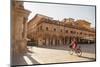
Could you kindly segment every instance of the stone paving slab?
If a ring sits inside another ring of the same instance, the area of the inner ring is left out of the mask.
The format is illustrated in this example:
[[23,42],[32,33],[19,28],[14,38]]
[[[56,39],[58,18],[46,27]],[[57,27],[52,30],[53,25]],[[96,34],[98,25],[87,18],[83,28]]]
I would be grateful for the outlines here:
[[[91,61],[95,59],[95,54],[92,53],[86,53],[86,52],[82,54],[82,56],[81,57],[78,57],[77,55],[74,54],[74,55],[70,55],[67,50],[48,49],[48,48],[41,48],[41,47],[31,47],[32,48],[28,47],[30,51],[32,51],[33,53],[26,53],[29,54],[32,58],[34,58],[37,62],[41,64],[47,64],[47,63],[76,62],[78,61],[79,62],[79,61]],[[28,63],[28,64],[32,64],[32,63]],[[26,60],[27,61],[27,60]],[[33,64],[34,64],[34,63]]]

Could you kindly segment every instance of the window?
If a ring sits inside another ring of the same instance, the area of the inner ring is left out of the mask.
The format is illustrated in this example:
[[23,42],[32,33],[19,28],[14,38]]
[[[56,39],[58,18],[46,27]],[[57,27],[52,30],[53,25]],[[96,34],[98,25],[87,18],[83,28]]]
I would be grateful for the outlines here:
[[77,33],[78,35],[78,32]]
[[42,26],[40,26],[40,30],[42,30]]
[[68,30],[66,30],[66,33],[68,33]]
[[48,31],[48,27],[46,27],[47,32]]
[[62,32],[62,28],[60,31]]
[[70,31],[70,33],[73,33],[73,31]]
[[82,32],[79,33],[82,34]]
[[70,31],[70,33],[75,34],[76,34],[76,31]]
[[56,31],[55,27],[54,30],[55,31]]

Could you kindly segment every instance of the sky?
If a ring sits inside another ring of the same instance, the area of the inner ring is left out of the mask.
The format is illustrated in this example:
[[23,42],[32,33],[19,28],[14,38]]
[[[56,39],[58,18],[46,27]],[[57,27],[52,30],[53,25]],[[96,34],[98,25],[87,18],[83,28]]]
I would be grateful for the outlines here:
[[33,18],[36,14],[40,14],[45,15],[51,17],[55,20],[60,20],[60,21],[64,19],[65,18],[74,18],[75,20],[82,19],[90,22],[91,23],[91,27],[95,27],[95,6],[87,6],[73,5],[68,5],[58,4],[54,4],[40,3],[26,2],[24,2],[24,8],[30,11],[31,11],[31,12],[28,18],[28,21]]

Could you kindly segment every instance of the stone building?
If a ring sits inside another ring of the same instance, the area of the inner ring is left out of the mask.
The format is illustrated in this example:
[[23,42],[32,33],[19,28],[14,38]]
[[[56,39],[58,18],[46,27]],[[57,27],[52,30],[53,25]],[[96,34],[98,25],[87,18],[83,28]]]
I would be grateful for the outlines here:
[[32,42],[34,42],[39,46],[45,45],[47,46],[51,46],[62,45],[69,44],[72,38],[76,38],[79,44],[80,43],[95,43],[95,29],[90,27],[90,25],[91,23],[85,20],[80,20],[82,19],[76,20],[75,20],[72,18],[66,18],[61,21],[57,20],[55,20],[51,17],[45,16],[40,14],[36,14],[35,17],[32,18],[28,23],[28,32],[27,30],[28,34],[28,38],[31,39]]
[[12,5],[11,12],[12,17],[11,15],[12,20],[10,21],[12,21],[11,24],[11,42],[12,52],[16,54],[23,53],[28,49],[26,49],[27,37],[27,22],[30,11],[29,11],[25,9],[24,10],[23,2],[20,2],[16,0],[12,0],[11,3],[12,1],[11,7]]

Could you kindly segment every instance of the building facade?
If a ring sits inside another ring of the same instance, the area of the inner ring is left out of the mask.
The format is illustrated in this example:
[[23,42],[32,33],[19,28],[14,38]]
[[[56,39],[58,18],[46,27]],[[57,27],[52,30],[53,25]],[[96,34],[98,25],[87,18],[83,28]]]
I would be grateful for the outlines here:
[[12,49],[12,53],[14,54],[18,54],[23,53],[27,50],[26,45],[27,47],[26,43],[27,45],[27,23],[25,22],[27,22],[30,11],[29,11],[25,9],[24,10],[23,2],[20,2],[16,0],[12,0],[12,7],[11,11],[12,9],[11,13],[12,17],[11,15],[12,19],[11,26],[11,34],[12,38],[11,36],[11,41],[12,47],[11,45]]
[[36,14],[35,17],[32,18],[28,23],[28,32],[27,30],[28,34],[28,38],[31,39],[31,42],[35,42],[38,46],[43,46],[43,45],[47,46],[51,46],[62,45],[68,44],[70,43],[72,38],[76,38],[77,42],[80,43],[95,43],[95,29],[90,27],[91,23],[85,20],[80,20],[82,19],[76,20],[75,20],[72,18],[66,18],[61,21],[57,20],[55,20],[51,17],[45,16],[40,14]]

